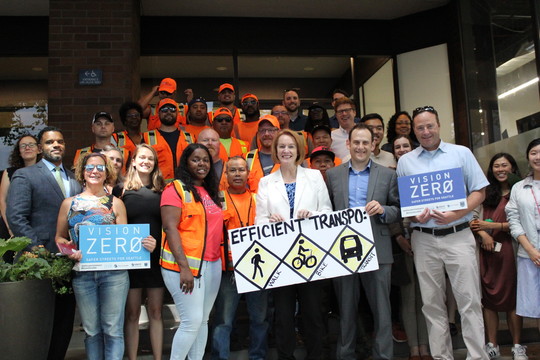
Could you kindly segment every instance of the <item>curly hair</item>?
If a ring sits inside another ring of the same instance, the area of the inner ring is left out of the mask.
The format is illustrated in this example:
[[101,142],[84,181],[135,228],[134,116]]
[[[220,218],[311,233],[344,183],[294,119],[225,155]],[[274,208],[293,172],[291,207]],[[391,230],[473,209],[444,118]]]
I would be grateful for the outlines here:
[[131,165],[128,170],[125,181],[124,190],[139,190],[143,185],[138,173],[134,165],[134,162],[137,155],[142,149],[146,149],[152,152],[154,159],[154,166],[150,174],[151,184],[152,188],[150,189],[156,192],[161,193],[165,186],[164,180],[161,172],[158,165],[158,158],[157,153],[153,147],[147,144],[143,144],[137,145],[136,149],[131,159]]
[[83,186],[85,182],[84,176],[85,172],[85,167],[89,159],[93,157],[97,157],[101,158],[104,162],[106,166],[105,173],[106,171],[106,177],[103,185],[109,185],[113,186],[115,183],[117,175],[115,170],[112,164],[104,154],[98,153],[92,152],[94,153],[88,153],[83,156],[79,158],[78,162],[75,168],[75,177],[78,182]]
[[[510,154],[501,152],[496,154],[491,158],[487,171],[487,177],[489,184],[486,188],[486,192],[485,199],[483,205],[490,208],[496,208],[499,204],[502,197],[502,188],[500,183],[497,179],[493,171],[493,166],[495,161],[501,158],[507,159],[511,166],[512,174],[515,174],[519,179],[519,172],[517,164],[515,159]],[[510,176],[507,180],[511,188],[515,181],[511,182]]]
[[[38,143],[37,139],[35,136],[28,133],[25,133],[20,136],[14,146],[9,158],[9,163],[10,167],[17,169],[25,167],[25,163],[20,152],[20,148],[19,148],[21,140],[26,137],[29,137],[36,141],[36,146]],[[36,162],[40,160],[40,154],[37,154]]]
[[395,128],[397,119],[402,115],[405,115],[410,120],[411,124],[411,130],[409,134],[408,135],[413,144],[418,144],[418,141],[415,134],[413,130],[412,119],[408,112],[406,111],[400,111],[391,116],[391,117],[388,122],[387,127],[387,137],[388,143],[392,144],[395,139],[397,135]]
[[130,101],[129,101],[122,104],[119,109],[119,113],[120,119],[123,125],[125,126],[127,118],[127,112],[132,109],[135,109],[140,115],[142,120],[143,114],[143,110],[140,104],[136,102]]
[[214,165],[212,161],[212,157],[207,147],[201,144],[195,143],[187,146],[182,153],[179,166],[175,169],[175,177],[181,181],[184,185],[185,190],[189,191],[193,194],[196,201],[201,202],[200,196],[196,190],[193,180],[193,174],[188,169],[188,160],[195,150],[202,149],[206,152],[210,161],[210,167],[209,172],[203,181],[203,186],[211,198],[218,207],[221,207],[221,201],[219,197],[219,189],[218,191],[219,181],[214,169]]

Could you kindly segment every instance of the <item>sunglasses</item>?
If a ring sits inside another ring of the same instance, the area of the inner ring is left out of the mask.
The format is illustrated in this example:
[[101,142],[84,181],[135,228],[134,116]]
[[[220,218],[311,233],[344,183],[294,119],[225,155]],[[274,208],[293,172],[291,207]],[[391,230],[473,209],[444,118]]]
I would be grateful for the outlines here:
[[431,106],[422,106],[424,107],[419,107],[414,110],[413,113],[413,118],[417,116],[419,114],[427,111],[436,115],[438,115],[436,110]]
[[255,100],[246,100],[242,102],[242,105],[246,106],[251,105],[256,105],[257,103],[257,101]]
[[161,109],[160,107],[160,112],[176,112],[177,109],[174,107],[162,107]]
[[96,169],[100,172],[104,172],[106,167],[105,165],[101,164],[94,165],[90,164],[88,164],[84,166],[85,170],[85,171],[90,172],[94,171],[94,169]]
[[216,118],[215,121],[220,122],[218,123],[224,122],[224,121],[228,123],[232,122],[232,119],[229,117],[222,117],[220,118]]

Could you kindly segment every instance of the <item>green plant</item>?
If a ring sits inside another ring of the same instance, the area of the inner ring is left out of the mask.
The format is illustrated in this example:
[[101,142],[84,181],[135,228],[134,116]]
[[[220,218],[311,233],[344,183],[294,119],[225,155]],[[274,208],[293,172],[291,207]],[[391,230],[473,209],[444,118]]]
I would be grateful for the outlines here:
[[19,255],[19,252],[31,244],[31,240],[24,237],[19,237],[6,240],[0,239],[0,259],[8,251],[15,251],[14,263],[10,263],[0,260],[0,282],[11,282],[38,279],[51,279],[55,292],[59,294],[64,294],[72,291],[70,284],[71,276],[71,271],[74,265],[74,261],[65,256],[58,256],[50,252],[42,246],[35,246],[30,251],[26,251]]

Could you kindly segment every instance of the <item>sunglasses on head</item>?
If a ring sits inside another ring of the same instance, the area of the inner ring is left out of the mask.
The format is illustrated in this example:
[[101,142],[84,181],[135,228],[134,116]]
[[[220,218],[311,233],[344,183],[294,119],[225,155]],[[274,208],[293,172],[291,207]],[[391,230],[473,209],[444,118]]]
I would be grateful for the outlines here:
[[100,172],[104,172],[106,167],[105,165],[101,164],[94,165],[90,164],[86,164],[88,165],[85,165],[85,171],[90,172],[91,172],[95,169],[96,169]]
[[419,107],[414,110],[413,113],[413,118],[417,116],[419,114],[427,111],[436,115],[437,115],[437,111],[431,106],[422,106],[424,107]]

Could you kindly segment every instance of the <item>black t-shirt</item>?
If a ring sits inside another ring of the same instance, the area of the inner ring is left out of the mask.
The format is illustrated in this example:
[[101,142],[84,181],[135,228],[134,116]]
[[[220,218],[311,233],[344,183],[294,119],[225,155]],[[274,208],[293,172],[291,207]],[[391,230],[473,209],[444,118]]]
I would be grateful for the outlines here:
[[158,130],[165,140],[169,146],[172,152],[173,156],[173,165],[175,170],[178,165],[177,163],[176,165],[176,150],[177,144],[179,140],[180,132],[177,128],[176,130],[175,130],[171,132],[165,132],[161,130]]

